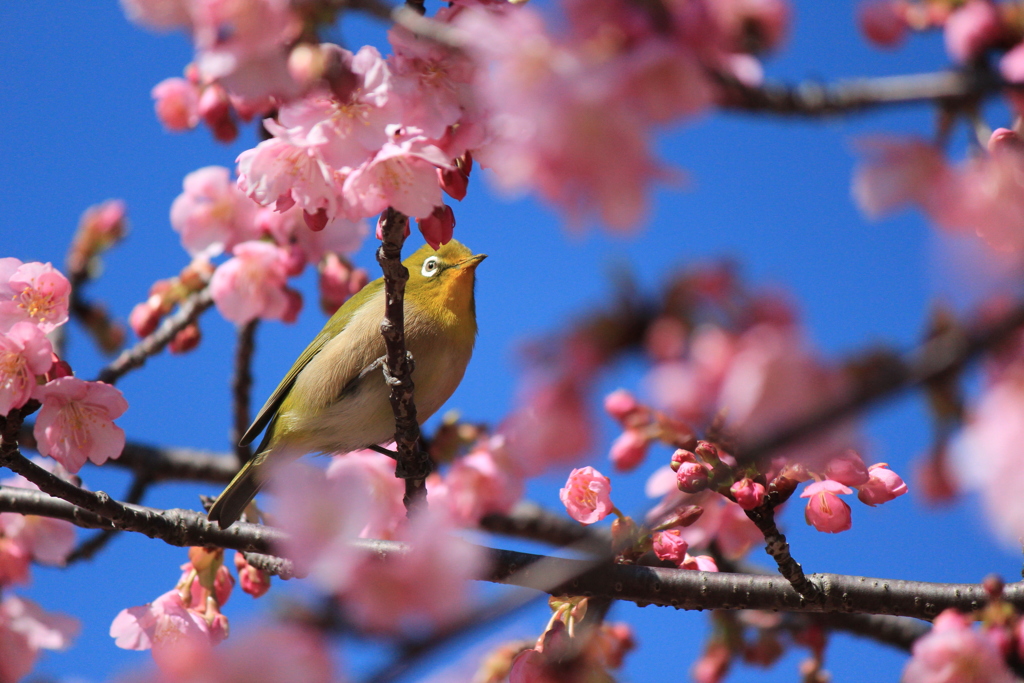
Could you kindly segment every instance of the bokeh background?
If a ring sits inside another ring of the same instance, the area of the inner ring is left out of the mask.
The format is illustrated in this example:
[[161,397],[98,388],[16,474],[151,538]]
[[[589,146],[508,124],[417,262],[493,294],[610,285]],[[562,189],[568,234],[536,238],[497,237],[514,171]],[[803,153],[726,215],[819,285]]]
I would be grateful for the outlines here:
[[[663,158],[686,172],[685,184],[657,189],[649,222],[632,235],[609,234],[594,225],[571,233],[554,211],[530,198],[503,198],[490,189],[486,173],[474,175],[468,198],[456,206],[458,239],[492,256],[478,272],[479,343],[465,380],[448,405],[475,421],[497,422],[514,403],[523,341],[561,329],[578,314],[610,301],[613,272],[626,267],[646,291],[653,291],[679,266],[720,257],[735,259],[748,282],[785,289],[797,304],[813,341],[827,356],[838,357],[877,343],[907,348],[917,342],[936,299],[969,307],[991,283],[986,267],[960,257],[974,249],[969,241],[941,242],[918,214],[906,213],[876,224],[863,220],[849,196],[855,141],[876,132],[930,134],[935,112],[925,105],[813,120],[721,113],[662,131],[658,145]],[[110,197],[126,200],[132,228],[129,238],[106,257],[106,271],[88,292],[123,320],[156,279],[174,275],[188,260],[167,218],[185,174],[205,165],[232,166],[237,153],[256,144],[251,125],[232,146],[215,143],[205,128],[183,136],[165,133],[153,115],[149,91],[161,79],[180,74],[192,51],[183,34],[155,35],[129,24],[115,1],[62,3],[4,0],[0,5],[0,180],[5,214],[0,221],[0,255],[61,264],[81,210]],[[781,521],[804,570],[933,581],[974,582],[993,571],[1012,581],[1021,571],[1021,548],[1000,546],[988,530],[973,495],[936,510],[912,493],[877,509],[855,504],[853,530],[836,536],[820,534],[804,524],[801,504],[789,505]],[[31,585],[13,591],[83,620],[83,631],[71,650],[45,654],[32,679],[104,682],[149,663],[149,654],[119,650],[107,633],[112,618],[124,607],[146,603],[173,586],[186,552],[137,535],[121,534],[99,557],[66,570],[35,568]],[[214,312],[203,317],[203,344],[188,356],[158,356],[119,383],[131,406],[120,422],[132,441],[222,450],[229,448],[230,362],[235,329]],[[896,53],[868,47],[856,30],[853,2],[794,1],[792,32],[783,50],[765,65],[772,79],[829,79],[935,70],[947,64],[939,35],[916,37]],[[684,680],[707,632],[707,614],[616,603],[609,618],[631,622],[639,645],[622,670],[622,681]],[[910,481],[911,462],[928,448],[930,437],[924,400],[915,394],[890,402],[867,418],[868,462],[886,461]],[[307,305],[297,324],[266,323],[258,331],[254,399],[259,405],[322,323],[311,275],[302,280]],[[514,637],[535,637],[550,614],[541,600],[509,621],[441,651],[408,679],[464,680],[449,669],[465,657],[470,669],[489,644]],[[827,664],[836,681],[897,680],[906,657],[893,649],[839,634],[829,646]],[[274,607],[287,591],[277,579],[273,591],[258,602],[237,590],[225,610],[236,630]],[[379,666],[389,651],[377,643],[345,642],[338,655],[355,680]],[[639,472],[612,477],[616,503],[626,512],[644,510],[643,482],[661,458],[653,458]],[[366,42],[384,46],[384,26],[352,15],[328,37],[354,50]],[[143,502],[156,507],[197,507],[199,493],[216,494],[215,486],[160,485]],[[793,681],[804,650],[794,650],[770,671],[736,668],[729,680]],[[104,362],[80,330],[72,330],[68,356],[79,375],[89,378]],[[530,484],[527,497],[556,509],[568,467]],[[603,391],[625,386],[642,393],[642,365],[626,360],[600,381]],[[83,470],[88,486],[122,496],[128,477],[112,467]],[[605,419],[598,447],[586,460],[605,472],[614,426]],[[366,244],[355,260],[376,275],[372,243]],[[1006,113],[997,102],[989,107],[994,125],[1006,124]]]

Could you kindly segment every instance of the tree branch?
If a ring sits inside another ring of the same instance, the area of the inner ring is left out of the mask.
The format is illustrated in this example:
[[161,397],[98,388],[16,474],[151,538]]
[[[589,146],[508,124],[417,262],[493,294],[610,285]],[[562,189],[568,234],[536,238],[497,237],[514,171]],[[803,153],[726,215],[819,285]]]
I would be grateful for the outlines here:
[[243,446],[239,443],[249,426],[251,418],[250,403],[250,396],[252,381],[251,363],[255,347],[255,335],[259,319],[254,319],[239,329],[234,364],[234,374],[232,380],[233,412],[233,426],[231,436],[231,442],[240,466],[252,458],[251,446],[247,445]]
[[886,106],[924,103],[969,104],[1016,85],[1006,82],[996,73],[987,69],[977,69],[846,80],[829,84],[812,82],[805,82],[794,86],[768,83],[758,86],[748,86],[725,74],[715,73],[713,77],[722,89],[721,106],[726,109],[812,117],[837,115]]
[[[103,529],[78,545],[66,558],[66,563],[71,564],[83,560],[90,559],[101,550],[118,534],[121,530]],[[125,502],[129,504],[137,504],[141,502],[151,482],[147,479],[137,476],[133,480],[131,486],[125,496]]]
[[414,399],[413,363],[405,347],[404,312],[404,292],[409,273],[401,261],[401,251],[408,228],[408,217],[389,207],[380,217],[381,245],[377,252],[377,259],[384,274],[385,288],[385,318],[380,324],[386,347],[385,377],[391,389],[389,397],[395,417],[396,429],[395,437],[397,454],[396,477],[404,479],[406,488],[404,500],[407,510],[411,512],[426,496],[425,480],[433,468],[429,455],[419,448],[420,431]]
[[481,529],[497,534],[543,542],[556,546],[567,546],[572,545],[582,550],[604,553],[611,552],[611,535],[600,530],[590,528],[529,501],[521,501],[507,514],[490,514],[483,517],[480,522]]
[[157,329],[129,349],[124,350],[116,359],[100,371],[95,380],[112,384],[130,371],[142,366],[148,358],[162,351],[179,332],[197,319],[199,315],[213,304],[212,296],[208,287],[189,296],[172,315],[166,317]]

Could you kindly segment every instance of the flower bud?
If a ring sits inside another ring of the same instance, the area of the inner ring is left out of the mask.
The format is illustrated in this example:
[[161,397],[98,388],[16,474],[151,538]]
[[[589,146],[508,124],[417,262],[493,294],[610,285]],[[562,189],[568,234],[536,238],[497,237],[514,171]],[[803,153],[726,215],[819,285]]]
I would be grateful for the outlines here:
[[688,505],[679,509],[677,513],[667,519],[661,525],[660,523],[658,529],[665,529],[673,527],[688,527],[697,521],[702,515],[704,511],[704,507],[697,505]]
[[730,490],[737,504],[744,510],[753,510],[760,506],[763,502],[765,490],[763,485],[754,481],[747,476],[731,485]]
[[455,225],[455,218],[452,209],[446,205],[435,207],[432,214],[425,218],[417,218],[418,227],[428,243],[435,250],[451,241]]
[[249,564],[244,554],[236,551],[234,562],[239,578],[240,585],[243,591],[254,598],[258,598],[264,595],[269,591],[271,583],[270,575],[265,572]]
[[232,117],[230,101],[224,88],[217,84],[211,84],[206,87],[200,96],[198,104],[198,111],[199,115],[211,130],[214,136],[218,141],[227,143],[232,141],[238,136],[238,129]]
[[610,458],[616,470],[622,472],[631,471],[641,464],[645,456],[651,441],[639,431],[627,428],[613,443],[610,450]]
[[441,189],[454,199],[460,201],[466,196],[468,188],[469,174],[464,170],[464,166],[457,159],[457,164],[455,169],[437,169],[438,178]]
[[317,210],[317,212],[312,214],[306,211],[303,211],[303,218],[305,223],[312,231],[317,232],[321,231],[326,227],[328,220],[326,209],[321,208]]
[[157,118],[165,128],[171,131],[183,131],[195,128],[200,120],[200,115],[198,110],[199,92],[195,84],[185,79],[179,78],[168,78],[156,85],[151,91],[151,95],[155,102],[154,106]]
[[909,30],[906,18],[899,8],[898,0],[870,0],[861,5],[859,12],[859,20],[861,31],[868,40],[879,47],[890,48],[896,47],[903,43]]
[[297,319],[298,315],[302,309],[303,301],[301,293],[291,288],[287,287],[283,290],[287,300],[287,306],[280,319],[286,323],[294,323]]
[[875,506],[889,501],[907,492],[907,486],[899,475],[888,469],[886,463],[877,463],[868,469],[869,480],[858,487],[858,499],[870,506]]
[[677,486],[680,491],[693,494],[698,493],[706,489],[708,485],[708,472],[707,468],[704,464],[695,462],[682,462],[676,471],[677,477]]
[[604,402],[604,407],[607,413],[614,419],[621,422],[639,409],[640,405],[632,393],[625,389],[617,389],[605,397]]
[[73,371],[70,365],[65,361],[59,358],[56,354],[51,352],[52,365],[44,376],[44,381],[49,382],[62,377],[73,376]]
[[191,323],[176,334],[167,347],[171,353],[182,354],[190,351],[196,348],[201,340],[201,333],[197,323]]
[[683,569],[711,572],[717,572],[718,568],[716,562],[712,557],[703,555],[699,556],[694,556],[686,555],[683,562],[680,566]]
[[697,462],[695,454],[685,449],[677,449],[672,455],[670,463],[670,468],[677,473],[681,464],[685,462],[693,463]]
[[714,463],[720,459],[718,448],[711,442],[700,440],[694,449],[695,454],[707,462]]
[[656,556],[663,561],[669,561],[680,567],[685,559],[688,548],[688,543],[681,536],[681,532],[677,529],[669,529],[664,531],[656,532],[652,535],[653,549]]

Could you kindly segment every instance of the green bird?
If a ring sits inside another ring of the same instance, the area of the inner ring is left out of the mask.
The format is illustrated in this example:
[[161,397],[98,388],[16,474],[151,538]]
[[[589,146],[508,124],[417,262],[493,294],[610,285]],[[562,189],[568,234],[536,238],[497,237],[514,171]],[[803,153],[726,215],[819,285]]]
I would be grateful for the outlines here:
[[[394,438],[395,422],[382,370],[370,367],[386,353],[380,327],[385,308],[383,277],[370,283],[338,309],[294,363],[242,437],[240,445],[249,445],[262,430],[267,430],[254,457],[247,462],[219,496],[207,515],[224,529],[235,522],[266,481],[267,468],[310,453],[347,452],[384,443]],[[424,422],[442,406],[460,384],[471,356],[477,331],[474,291],[476,267],[487,255],[475,254],[454,239],[435,251],[426,244],[402,262],[409,270],[404,302],[406,348],[414,358],[415,399],[418,421]]]

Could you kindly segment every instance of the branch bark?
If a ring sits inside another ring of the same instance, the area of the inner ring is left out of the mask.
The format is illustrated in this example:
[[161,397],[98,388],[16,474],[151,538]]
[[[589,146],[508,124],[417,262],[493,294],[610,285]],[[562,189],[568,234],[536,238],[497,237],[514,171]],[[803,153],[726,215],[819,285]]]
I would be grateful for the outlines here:
[[148,358],[160,352],[172,341],[176,334],[196,320],[198,316],[213,304],[212,296],[208,287],[192,295],[181,304],[176,312],[164,319],[156,330],[129,349],[124,350],[115,360],[101,370],[95,380],[112,384],[132,370],[142,366]]
[[433,468],[429,455],[419,448],[420,431],[414,399],[413,362],[405,347],[404,309],[405,285],[409,277],[408,269],[401,263],[401,251],[408,230],[409,218],[389,207],[380,217],[380,232],[383,240],[377,252],[377,259],[384,274],[385,288],[385,318],[380,324],[386,347],[385,376],[390,388],[390,399],[396,423],[395,437],[397,454],[396,476],[405,480],[404,504],[409,513],[426,498],[425,480]]
[[233,418],[231,440],[239,465],[248,462],[252,456],[251,446],[247,445],[243,446],[239,443],[249,426],[251,421],[250,398],[252,383],[251,363],[255,348],[255,335],[259,319],[254,319],[239,329],[234,364],[234,372],[232,380]]

